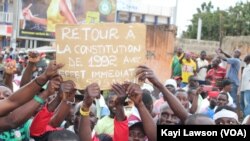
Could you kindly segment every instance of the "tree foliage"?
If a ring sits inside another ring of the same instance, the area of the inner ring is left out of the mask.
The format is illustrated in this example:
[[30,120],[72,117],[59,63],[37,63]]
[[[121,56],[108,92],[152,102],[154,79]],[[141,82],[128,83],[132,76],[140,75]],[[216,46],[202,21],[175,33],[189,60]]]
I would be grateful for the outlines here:
[[214,7],[211,2],[207,3],[202,3],[201,8],[197,8],[197,13],[193,15],[193,17],[191,21],[191,25],[189,25],[187,31],[184,31],[182,35],[183,38],[187,38],[196,39],[197,36],[198,20],[200,17],[202,21],[202,30],[201,39],[204,40],[213,40],[220,41],[221,38],[225,36],[235,36],[246,35],[250,35],[250,2],[242,3],[243,2],[238,3],[233,7],[231,7],[227,10],[220,10],[218,7],[215,11]]

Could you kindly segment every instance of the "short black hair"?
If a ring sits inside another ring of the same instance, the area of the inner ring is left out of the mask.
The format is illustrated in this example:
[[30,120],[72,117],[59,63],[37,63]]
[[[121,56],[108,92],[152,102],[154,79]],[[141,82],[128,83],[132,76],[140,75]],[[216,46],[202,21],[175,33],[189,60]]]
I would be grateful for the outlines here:
[[153,100],[151,96],[149,91],[144,89],[145,90],[141,90],[143,91],[142,100],[145,105],[147,105],[153,103]]
[[249,54],[244,58],[244,62],[250,62],[250,54]]
[[222,80],[222,86],[224,89],[224,87],[232,84],[232,83],[229,79],[226,79]]
[[199,118],[203,118],[201,117],[205,118],[209,118],[207,115],[203,114],[193,114],[189,116],[188,115],[187,119],[186,119],[184,124],[187,125],[192,125],[196,124],[196,120]]
[[99,134],[98,137],[99,140],[102,141],[113,141],[112,137],[110,135],[106,134]]
[[206,55],[206,51],[204,50],[203,49],[200,53],[200,54],[205,53]]
[[74,133],[68,130],[59,130],[57,131],[51,132],[48,136],[48,141],[70,141],[68,140],[73,141],[80,141],[79,137]]
[[226,99],[229,100],[229,97],[227,93],[225,92],[220,92],[219,95],[224,95],[228,98]]

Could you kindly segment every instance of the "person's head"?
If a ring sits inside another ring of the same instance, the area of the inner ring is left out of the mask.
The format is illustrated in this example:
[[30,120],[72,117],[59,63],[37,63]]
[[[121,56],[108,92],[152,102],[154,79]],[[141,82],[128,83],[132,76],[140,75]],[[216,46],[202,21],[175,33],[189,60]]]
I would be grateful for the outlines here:
[[146,137],[145,131],[144,131],[142,122],[138,122],[132,123],[129,122],[129,141],[144,141]]
[[189,104],[188,95],[186,91],[181,89],[179,90],[177,90],[176,95],[176,96],[181,103],[185,108],[186,109],[188,110],[189,108]]
[[190,61],[191,57],[191,53],[187,52],[186,54],[185,52],[185,59],[188,61]]
[[80,141],[79,137],[74,133],[70,131],[66,130],[57,130],[59,131],[54,131],[49,133],[48,138],[48,140],[46,141]]
[[217,100],[217,106],[226,106],[228,104],[229,100],[227,99],[229,99],[227,93],[223,92],[222,92],[218,95]]
[[164,84],[167,89],[172,93],[175,94],[177,87],[177,85],[176,80],[172,79],[167,79],[169,80],[166,80]]
[[221,62],[220,58],[217,57],[213,59],[211,64],[212,68],[217,68]]
[[110,91],[109,94],[107,101],[107,105],[110,111],[110,117],[113,118],[114,118],[116,112],[115,101],[117,97],[117,95],[112,91]]
[[244,62],[247,64],[249,64],[250,62],[250,54],[248,55],[244,58]]
[[180,55],[183,53],[183,49],[180,47],[178,47],[176,51],[177,54]]
[[153,100],[151,96],[149,91],[144,89],[143,91],[142,100],[144,104],[149,112],[150,113],[152,113],[153,107]]
[[188,80],[189,87],[196,88],[199,86],[198,78],[195,76],[193,75],[189,77]]
[[[79,132],[79,125],[81,116],[80,115],[80,111],[79,113],[82,103],[81,101],[80,103],[79,103],[75,106],[75,110],[74,123],[74,130],[77,135]],[[90,112],[89,115],[91,130],[93,130],[96,124],[98,119],[97,116],[97,112],[96,107],[93,103],[90,108]]]
[[5,86],[0,86],[0,100],[2,100],[7,98],[11,95],[14,93],[11,91],[12,90]]
[[228,92],[230,92],[232,88],[232,82],[230,80],[226,79],[225,78],[222,82],[222,85],[223,91]]
[[209,91],[208,94],[208,99],[210,103],[209,107],[210,105],[210,108],[214,109],[217,104],[217,98],[219,94],[219,91]]
[[201,50],[200,57],[202,60],[206,59],[207,55],[206,56],[206,51],[203,50],[202,52]]
[[228,106],[220,106],[222,107],[218,107],[216,110],[213,118],[217,126],[218,125],[237,125],[239,124],[238,120],[238,116],[234,109],[232,107]]
[[172,110],[169,106],[168,103],[164,102],[161,106],[160,109],[160,113],[158,121],[159,126],[160,125],[174,125],[178,124],[180,120],[179,120],[177,116],[175,116],[174,112]]
[[188,116],[188,117],[185,122],[184,124],[187,125],[215,125],[215,123],[212,119],[205,115],[201,114],[195,114]]
[[241,53],[239,49],[235,49],[237,50],[234,50],[233,56],[235,57],[233,58],[240,58],[241,54]]
[[113,141],[112,137],[110,135],[106,134],[100,134],[96,137],[98,137],[99,141]]

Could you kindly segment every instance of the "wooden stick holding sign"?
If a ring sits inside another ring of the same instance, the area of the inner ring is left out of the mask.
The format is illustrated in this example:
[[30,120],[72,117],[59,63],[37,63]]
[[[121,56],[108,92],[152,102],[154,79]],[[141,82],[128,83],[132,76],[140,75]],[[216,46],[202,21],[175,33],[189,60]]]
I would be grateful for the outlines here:
[[145,40],[146,38],[146,26],[142,24],[131,24],[103,23],[101,24],[68,25],[61,25],[57,26],[56,31],[56,47],[57,53],[56,55],[57,63],[64,63],[65,65],[59,72],[63,77],[64,80],[72,80],[75,82],[78,89],[84,89],[88,85],[94,82],[98,83],[102,90],[109,89],[111,88],[111,84],[116,82],[123,83],[124,81],[128,81],[137,82],[135,76],[135,71],[136,67],[142,64],[145,64],[146,58]]

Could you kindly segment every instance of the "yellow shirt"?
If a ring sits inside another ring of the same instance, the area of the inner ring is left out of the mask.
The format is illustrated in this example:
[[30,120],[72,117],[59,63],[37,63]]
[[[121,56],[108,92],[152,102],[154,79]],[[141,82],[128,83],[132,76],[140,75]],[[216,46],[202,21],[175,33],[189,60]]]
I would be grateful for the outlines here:
[[194,71],[196,70],[196,64],[192,59],[189,63],[186,59],[183,59],[182,62],[182,80],[183,78],[182,82],[187,83],[188,83],[188,78],[193,75],[194,75]]
[[66,18],[60,14],[60,5],[59,7],[60,0],[51,0],[50,4],[47,10],[47,31],[50,32],[55,32],[55,28],[56,24],[64,23],[66,22]]

